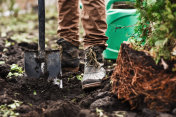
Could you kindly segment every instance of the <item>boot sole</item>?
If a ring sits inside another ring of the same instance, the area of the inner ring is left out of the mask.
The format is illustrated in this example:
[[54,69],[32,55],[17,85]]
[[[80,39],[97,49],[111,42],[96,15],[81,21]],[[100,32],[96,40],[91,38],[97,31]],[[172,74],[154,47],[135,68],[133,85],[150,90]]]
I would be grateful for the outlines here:
[[94,82],[96,83],[91,83],[83,85],[82,88],[84,90],[89,88],[93,88],[101,86],[101,82]]

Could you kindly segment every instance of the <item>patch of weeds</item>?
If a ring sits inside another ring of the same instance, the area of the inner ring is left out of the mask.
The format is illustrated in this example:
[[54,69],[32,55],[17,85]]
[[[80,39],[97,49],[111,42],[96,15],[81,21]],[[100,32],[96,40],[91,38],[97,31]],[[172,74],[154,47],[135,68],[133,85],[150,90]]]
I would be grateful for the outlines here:
[[8,105],[8,107],[12,108],[10,109],[15,109],[21,105],[23,103],[21,101],[15,100],[14,99],[14,103]]
[[15,112],[15,109],[21,105],[23,103],[17,100],[14,100],[14,103],[7,105],[8,104],[0,105],[0,115],[3,117],[15,117],[19,116],[19,113]]
[[14,45],[16,43],[12,42],[9,42],[7,39],[5,42],[5,47],[9,47]]
[[16,64],[12,64],[10,67],[10,72],[9,72],[7,77],[10,78],[12,78],[13,76],[17,76],[15,77],[19,76],[23,76],[24,70],[23,72],[22,67],[20,67]]
[[37,95],[37,93],[34,89],[33,94],[33,95]]
[[96,113],[98,116],[99,117],[108,117],[108,116],[104,114],[103,110],[101,109],[96,108]]
[[3,52],[7,52],[8,50],[9,49],[5,48],[4,47]]
[[81,81],[82,81],[83,77],[83,74],[79,74],[81,75],[76,75],[76,78]]
[[0,61],[0,65],[6,64],[5,63],[5,61]]

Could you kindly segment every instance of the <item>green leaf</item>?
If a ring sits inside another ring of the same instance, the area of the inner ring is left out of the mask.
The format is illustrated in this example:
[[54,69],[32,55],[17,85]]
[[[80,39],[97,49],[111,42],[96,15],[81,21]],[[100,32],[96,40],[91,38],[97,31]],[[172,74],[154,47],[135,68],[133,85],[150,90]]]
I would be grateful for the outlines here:
[[82,81],[83,77],[83,74],[79,75],[76,75],[76,78],[81,81]]
[[12,78],[14,76],[19,77],[17,76],[22,76],[24,72],[22,69],[22,67],[20,67],[16,64],[12,64],[10,67],[12,68],[10,70],[12,71],[9,72],[7,77],[10,78]]
[[11,67],[11,71],[15,71],[19,73],[23,73],[24,71],[23,72],[22,67],[20,67],[16,64],[12,64]]
[[19,113],[15,112],[14,110],[22,104],[23,103],[17,100],[14,100],[14,103],[7,105],[8,104],[0,105],[0,115],[3,117],[15,117],[19,116]]
[[173,20],[176,18],[171,14],[169,14],[168,17],[168,19]]
[[147,4],[150,5],[154,5],[156,2],[156,0],[147,0]]
[[5,64],[5,61],[0,61],[0,65]]
[[34,89],[33,94],[33,95],[37,95],[37,93]]
[[5,43],[5,47],[10,47],[12,43],[6,40]]
[[6,37],[7,35],[7,33],[6,32],[2,32],[1,35],[1,37]]
[[159,48],[164,46],[164,40],[159,40],[155,42],[155,46]]
[[13,73],[11,72],[9,72],[7,76],[7,77],[11,78],[9,77],[13,76]]
[[160,28],[161,31],[168,30],[168,29],[165,25],[161,25]]
[[7,106],[10,107],[12,109],[16,109],[17,105],[14,103]]

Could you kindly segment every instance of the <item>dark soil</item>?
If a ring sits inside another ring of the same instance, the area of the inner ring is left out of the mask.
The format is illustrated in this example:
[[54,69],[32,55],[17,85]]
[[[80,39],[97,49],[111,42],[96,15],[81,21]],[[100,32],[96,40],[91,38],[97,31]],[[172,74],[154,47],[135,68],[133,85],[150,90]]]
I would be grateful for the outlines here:
[[[18,44],[12,40],[8,39],[9,42],[13,42],[15,44],[5,48],[5,40],[8,38],[0,38],[0,60],[5,62],[5,64],[0,65],[0,105],[9,104],[13,104],[14,100],[18,100],[22,102],[21,106],[20,106],[14,111],[20,113],[20,117],[99,117],[107,116],[110,117],[157,117],[155,116],[162,117],[172,117],[171,115],[165,114],[167,116],[161,116],[164,114],[155,111],[150,110],[146,108],[140,110],[130,111],[130,107],[128,103],[123,100],[118,100],[116,96],[113,94],[111,92],[110,76],[111,76],[113,69],[112,64],[108,63],[106,67],[108,77],[103,80],[101,87],[87,91],[83,91],[81,88],[81,81],[76,78],[76,75],[81,75],[84,67],[80,67],[80,71],[76,73],[64,73],[62,78],[63,80],[63,88],[61,89],[56,85],[51,82],[47,82],[47,80],[43,78],[37,79],[31,79],[24,77],[15,77],[10,79],[6,77],[10,69],[10,64],[17,64],[23,67],[23,56],[24,50],[37,50],[37,44],[20,43]],[[103,109],[103,116],[99,116],[101,112],[96,109]],[[2,51],[6,48],[6,51]]]

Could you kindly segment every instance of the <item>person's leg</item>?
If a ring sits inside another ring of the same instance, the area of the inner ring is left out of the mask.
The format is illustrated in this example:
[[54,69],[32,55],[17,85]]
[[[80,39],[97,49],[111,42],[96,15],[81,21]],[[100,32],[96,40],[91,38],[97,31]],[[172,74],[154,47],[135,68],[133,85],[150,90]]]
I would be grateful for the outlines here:
[[79,8],[78,4],[79,0],[58,0],[58,11],[59,15],[58,22],[59,26],[58,27],[58,34],[60,39],[57,42],[60,47],[62,52],[61,57],[62,61],[61,62],[62,70],[67,72],[68,71],[78,71],[79,67],[79,55],[78,51],[79,43],[79,27],[78,29],[79,23]]
[[105,34],[107,28],[106,19],[105,4],[105,0],[82,0],[83,6],[82,18],[82,22],[85,32],[84,40],[84,44],[85,48],[87,48],[91,46],[96,45],[106,46],[106,42],[108,38]]
[[106,46],[106,42],[108,38],[105,34],[107,27],[106,21],[105,6],[105,0],[82,0],[83,6],[83,14],[82,21],[85,32],[84,42],[85,54],[85,65],[83,78],[82,83],[82,88],[84,89],[96,87],[100,86],[101,84],[102,79],[105,77],[106,73],[105,69],[103,67],[103,60],[102,53]]
[[58,31],[57,31],[60,38],[62,38],[67,41],[71,43],[76,46],[79,46],[79,3],[78,5],[79,1],[80,0],[58,0],[58,11],[59,15],[58,22],[59,26],[58,27]]

